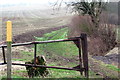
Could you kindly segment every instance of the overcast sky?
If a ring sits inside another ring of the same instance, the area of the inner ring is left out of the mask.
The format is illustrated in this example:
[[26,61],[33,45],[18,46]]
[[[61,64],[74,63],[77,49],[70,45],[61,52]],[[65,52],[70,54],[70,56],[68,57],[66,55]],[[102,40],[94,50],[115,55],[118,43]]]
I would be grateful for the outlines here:
[[[56,0],[0,0],[0,4],[4,5],[15,4],[25,3],[28,4],[48,4],[53,3],[58,1]],[[63,1],[67,1],[65,2],[70,1],[76,1],[74,0],[63,0]],[[120,0],[109,0],[110,1],[114,1],[115,2]],[[61,1],[61,0],[58,0],[60,1]],[[77,0],[79,1],[81,0]],[[103,0],[103,1],[104,1],[105,0]],[[107,1],[108,1],[108,0],[107,0]]]
[[[4,5],[17,4],[22,4],[20,3],[25,4],[23,3],[28,4],[48,4],[57,2],[58,0],[0,0],[0,4]],[[66,2],[69,1],[71,0],[69,0],[62,0]],[[61,0],[59,0],[60,3]]]
[[[13,8],[14,6],[17,10],[18,7],[22,9],[27,8],[28,10],[28,7],[32,7],[44,9],[46,8],[50,8],[52,6],[50,5],[54,3],[55,5],[55,2],[60,1],[58,2],[59,4],[62,0],[5,0],[0,0],[0,10],[8,10],[10,10],[8,9],[13,10]],[[66,2],[73,1],[81,1],[79,0],[63,0],[62,6],[66,5],[64,3],[63,5],[64,2]],[[115,2],[120,0],[107,0],[108,1],[114,1]],[[103,0],[103,1],[107,1],[105,0]],[[89,0],[90,1],[92,0]],[[1,8],[2,6],[2,9]],[[88,1],[88,0],[87,0],[87,1]]]
[[[18,9],[16,8],[21,9],[19,8],[23,9],[21,8],[27,8],[28,10],[28,6],[30,9],[30,7],[34,8],[32,7],[38,8],[42,8],[42,9],[46,8],[50,8],[51,4],[54,4],[52,3],[56,4],[54,3],[58,1],[60,2],[61,0],[0,0],[0,5],[2,5],[2,9],[0,9],[1,10],[13,10],[13,8],[16,9],[14,8]],[[71,0],[63,0],[63,1],[67,2]],[[61,4],[64,5],[66,4]]]
[[9,4],[13,4],[26,3],[34,3],[32,4],[37,3],[42,4],[50,2],[55,2],[57,0],[0,0],[2,2],[0,3],[5,5]]

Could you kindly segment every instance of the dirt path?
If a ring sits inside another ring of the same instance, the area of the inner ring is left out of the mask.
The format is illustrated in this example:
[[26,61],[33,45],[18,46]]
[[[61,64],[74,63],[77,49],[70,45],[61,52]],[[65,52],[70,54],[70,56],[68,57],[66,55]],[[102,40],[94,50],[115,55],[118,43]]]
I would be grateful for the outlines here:
[[89,62],[90,66],[89,69],[97,73],[96,75],[100,75],[104,78],[107,77],[112,78],[110,77],[114,78],[118,78],[119,73],[117,72],[119,71],[115,71],[109,68],[105,67],[105,65],[104,66],[101,64],[104,64],[102,61],[98,61],[94,59],[91,57],[89,57]]
[[104,62],[106,64],[110,64],[114,65],[118,67],[118,64],[120,64],[120,62],[119,58],[120,54],[118,52],[118,47],[116,47],[114,48],[110,51],[104,56],[92,56],[92,58],[96,59],[96,60]]

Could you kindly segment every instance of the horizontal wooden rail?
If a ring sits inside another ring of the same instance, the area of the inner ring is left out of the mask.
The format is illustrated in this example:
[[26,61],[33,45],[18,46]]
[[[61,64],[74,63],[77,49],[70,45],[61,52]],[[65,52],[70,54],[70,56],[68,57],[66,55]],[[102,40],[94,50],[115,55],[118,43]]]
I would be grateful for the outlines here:
[[[27,45],[38,44],[50,43],[59,42],[71,41],[75,41],[79,38],[82,38],[80,37],[72,37],[74,38],[63,39],[55,40],[43,41],[37,41],[31,42],[19,43],[12,44],[12,47],[19,46]],[[7,45],[0,45],[0,48],[5,47],[7,47]]]
[[0,63],[0,65],[3,65],[8,63]]
[[[60,67],[52,66],[48,66],[40,65],[36,65],[32,64],[34,65],[28,64],[22,64],[16,63],[12,63],[12,65],[18,65],[25,66],[38,67],[50,68],[59,69],[71,70],[78,71],[84,71],[86,69],[82,68],[80,69],[72,68]],[[1,63],[0,65],[4,65],[8,63]]]

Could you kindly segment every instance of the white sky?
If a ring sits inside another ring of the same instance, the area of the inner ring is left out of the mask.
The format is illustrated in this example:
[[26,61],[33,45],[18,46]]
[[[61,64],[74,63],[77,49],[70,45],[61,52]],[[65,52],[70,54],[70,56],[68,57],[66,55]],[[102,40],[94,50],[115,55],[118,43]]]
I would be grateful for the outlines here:
[[[30,8],[30,10],[32,6],[32,10],[34,7],[35,9],[39,8],[43,9],[50,8],[51,5],[49,4],[57,2],[58,0],[4,0],[0,0],[0,8],[2,7],[2,9],[1,8],[0,10],[11,10],[21,9],[25,9],[26,7],[26,9]],[[65,2],[71,1],[69,0],[63,0]],[[61,1],[61,0],[59,0],[60,1],[58,3]],[[62,6],[64,5],[63,3]],[[22,3],[23,5],[21,5]],[[14,5],[13,6],[13,4],[14,4]],[[24,5],[24,4],[25,4],[26,5]],[[2,5],[2,6],[1,6],[1,5]]]
[[[0,4],[6,5],[4,4],[8,5],[6,4],[13,4],[26,3],[37,3],[42,4],[52,2],[56,2],[58,0],[0,0]],[[120,0],[109,0],[110,1],[116,2],[120,1]],[[65,1],[72,1],[70,0],[62,0]],[[75,0],[73,0],[73,1],[74,1]],[[78,1],[79,1],[80,0],[78,0]],[[104,1],[105,0],[103,0],[103,1]],[[108,0],[107,0],[107,1],[108,1]]]
[[58,0],[0,0],[0,2],[2,5],[13,4],[25,3],[36,4],[36,3],[41,4],[46,4],[47,3],[48,4],[50,2],[54,2]]
[[[27,4],[50,4],[50,3],[57,2],[57,0],[0,0],[0,5],[9,5],[9,4],[20,4],[20,3],[27,3]],[[120,0],[107,0],[107,1],[110,1],[110,2],[117,2],[120,1]],[[77,1],[77,0],[63,0],[63,1],[68,2],[68,1]],[[106,1],[106,0],[103,0],[103,1]],[[61,0],[59,0],[60,2]],[[78,1],[79,1],[79,0]],[[91,0],[90,0],[91,1]]]

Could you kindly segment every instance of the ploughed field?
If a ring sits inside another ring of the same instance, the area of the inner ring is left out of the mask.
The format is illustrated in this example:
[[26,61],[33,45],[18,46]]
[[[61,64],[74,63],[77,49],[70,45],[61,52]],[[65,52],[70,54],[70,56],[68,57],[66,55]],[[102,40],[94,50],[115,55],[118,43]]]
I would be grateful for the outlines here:
[[13,36],[15,36],[20,35],[20,34],[29,32],[42,29],[43,30],[50,28],[54,28],[62,25],[66,25],[68,22],[70,17],[63,11],[62,12],[60,11],[61,12],[58,11],[57,13],[53,13],[55,12],[51,9],[47,9],[49,10],[27,10],[23,11],[25,10],[9,11],[2,11],[1,17],[2,23],[0,25],[1,31],[0,29],[0,34],[2,34],[1,37],[2,35],[2,40],[5,40],[6,28],[6,21],[10,20],[11,21],[13,22]]

